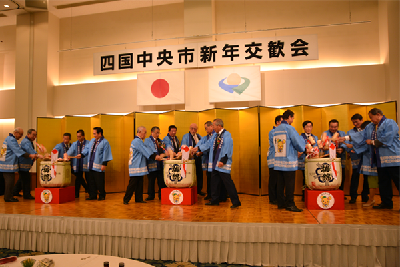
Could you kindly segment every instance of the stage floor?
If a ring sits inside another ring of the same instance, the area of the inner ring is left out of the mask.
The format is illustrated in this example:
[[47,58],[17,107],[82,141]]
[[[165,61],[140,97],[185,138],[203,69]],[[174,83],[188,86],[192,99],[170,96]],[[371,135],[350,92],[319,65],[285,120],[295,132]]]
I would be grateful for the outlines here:
[[[200,195],[198,203],[192,206],[182,206],[162,205],[158,199],[144,203],[133,203],[134,196],[129,205],[124,205],[122,200],[125,193],[118,193],[108,194],[105,201],[85,201],[85,194],[81,193],[81,197],[72,202],[61,204],[35,204],[34,200],[25,200],[18,196],[20,202],[14,203],[5,203],[1,197],[0,214],[18,214],[52,216],[63,216],[89,218],[103,218],[145,220],[161,220],[195,222],[230,222],[253,223],[284,223],[307,224],[359,224],[382,225],[400,225],[399,206],[400,196],[394,196],[394,210],[375,210],[371,207],[363,208],[360,197],[356,204],[349,204],[347,199],[344,211],[314,210],[307,210],[300,196],[295,196],[296,205],[300,208],[304,209],[303,212],[295,213],[284,210],[279,210],[276,205],[269,204],[268,196],[255,196],[242,194],[238,195],[243,205],[236,209],[230,209],[231,204],[229,200],[217,206],[205,206],[206,201]],[[375,199],[379,203],[379,196]]]

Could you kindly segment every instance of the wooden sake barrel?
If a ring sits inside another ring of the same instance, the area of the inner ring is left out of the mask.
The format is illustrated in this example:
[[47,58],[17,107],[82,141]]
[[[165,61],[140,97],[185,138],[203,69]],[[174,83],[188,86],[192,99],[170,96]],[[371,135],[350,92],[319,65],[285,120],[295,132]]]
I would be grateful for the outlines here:
[[[316,190],[335,190],[339,188],[341,184],[342,180],[342,174],[341,159],[339,158],[334,159],[324,158],[315,158],[311,159],[305,159],[305,182],[308,188]],[[337,174],[335,179],[333,173],[336,169]]]
[[42,187],[62,187],[69,186],[71,182],[71,169],[70,162],[57,162],[52,164],[50,161],[42,161],[40,165],[40,183]]
[[[195,160],[189,160],[183,164],[181,160],[164,160],[164,180],[167,187],[176,188],[184,188],[191,187],[196,185],[196,173]],[[181,172],[186,172],[183,176]]]

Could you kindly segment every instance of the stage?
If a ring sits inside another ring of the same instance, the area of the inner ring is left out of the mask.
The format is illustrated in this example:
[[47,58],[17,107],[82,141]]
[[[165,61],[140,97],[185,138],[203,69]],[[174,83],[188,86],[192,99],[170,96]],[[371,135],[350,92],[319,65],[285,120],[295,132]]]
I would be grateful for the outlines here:
[[45,252],[98,254],[131,258],[218,263],[224,262],[240,264],[272,266],[282,265],[291,266],[376,266],[399,266],[399,196],[394,196],[394,210],[375,210],[371,207],[363,208],[359,197],[357,204],[349,204],[347,199],[344,211],[314,210],[307,210],[299,195],[295,197],[296,205],[304,211],[296,214],[285,210],[278,210],[276,206],[269,204],[268,196],[256,196],[239,194],[243,206],[236,209],[230,209],[231,202],[220,203],[220,206],[205,206],[203,196],[194,206],[182,206],[162,205],[159,200],[123,205],[123,193],[108,194],[105,201],[86,201],[82,192],[80,198],[64,204],[35,204],[34,200],[24,200],[19,196],[19,203],[6,203],[0,199],[0,248],[25,249]]

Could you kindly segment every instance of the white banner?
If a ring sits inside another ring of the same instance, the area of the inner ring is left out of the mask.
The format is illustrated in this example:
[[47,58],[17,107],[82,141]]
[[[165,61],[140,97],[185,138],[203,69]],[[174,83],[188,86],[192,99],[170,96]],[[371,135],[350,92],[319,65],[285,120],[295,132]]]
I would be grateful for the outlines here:
[[288,36],[220,41],[200,43],[190,43],[181,45],[135,49],[107,52],[95,53],[93,60],[94,75],[98,75],[145,71],[199,67],[208,67],[222,65],[249,64],[285,61],[318,60],[318,44],[317,35],[302,35],[300,36]]
[[163,72],[143,74],[139,74],[137,78],[137,105],[158,105],[177,104],[181,104],[185,102],[184,93],[184,71],[172,71],[170,72]]
[[250,66],[248,67],[227,68],[209,69],[209,102],[212,103],[218,102],[247,101],[261,101],[261,83],[260,66]]

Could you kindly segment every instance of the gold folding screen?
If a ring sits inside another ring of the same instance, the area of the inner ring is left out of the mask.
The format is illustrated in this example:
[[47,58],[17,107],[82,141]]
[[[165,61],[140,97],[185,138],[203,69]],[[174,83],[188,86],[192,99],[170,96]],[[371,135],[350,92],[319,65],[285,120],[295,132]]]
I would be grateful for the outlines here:
[[[57,144],[61,142],[63,132],[70,132],[72,136],[72,141],[76,141],[76,132],[79,128],[84,130],[88,140],[92,138],[92,128],[98,126],[104,128],[104,136],[110,143],[114,160],[109,163],[106,173],[106,192],[124,192],[129,181],[128,162],[130,144],[136,133],[137,126],[146,126],[148,138],[152,126],[159,126],[161,140],[168,132],[168,126],[172,124],[176,125],[178,129],[177,134],[178,138],[182,141],[182,136],[188,132],[191,123],[197,123],[199,127],[198,133],[205,137],[204,123],[220,117],[224,122],[224,126],[232,135],[234,145],[232,169],[232,177],[239,193],[268,195],[268,182],[269,178],[267,160],[269,144],[268,135],[274,124],[274,118],[278,115],[283,113],[286,109],[282,109],[263,107],[255,107],[241,110],[219,109],[211,109],[198,112],[172,111],[160,114],[144,113],[131,113],[125,116],[101,114],[88,118],[69,116],[62,119],[44,118],[38,118],[38,142],[44,144],[49,151]],[[321,134],[329,128],[328,121],[334,118],[340,121],[339,129],[346,132],[353,127],[350,117],[356,113],[361,114],[368,121],[368,111],[374,107],[381,109],[387,118],[396,119],[396,101],[368,106],[345,104],[326,107],[296,106],[288,108],[295,112],[295,119],[293,125],[299,133],[303,132],[302,121],[311,120],[314,124],[313,133],[320,138]],[[302,185],[302,175],[299,170],[296,175],[296,194],[300,194]],[[345,192],[348,193],[351,171],[350,162],[347,162]],[[144,192],[147,192],[147,179],[145,179]],[[206,185],[204,178],[204,190]],[[41,173],[38,167],[37,172]]]

